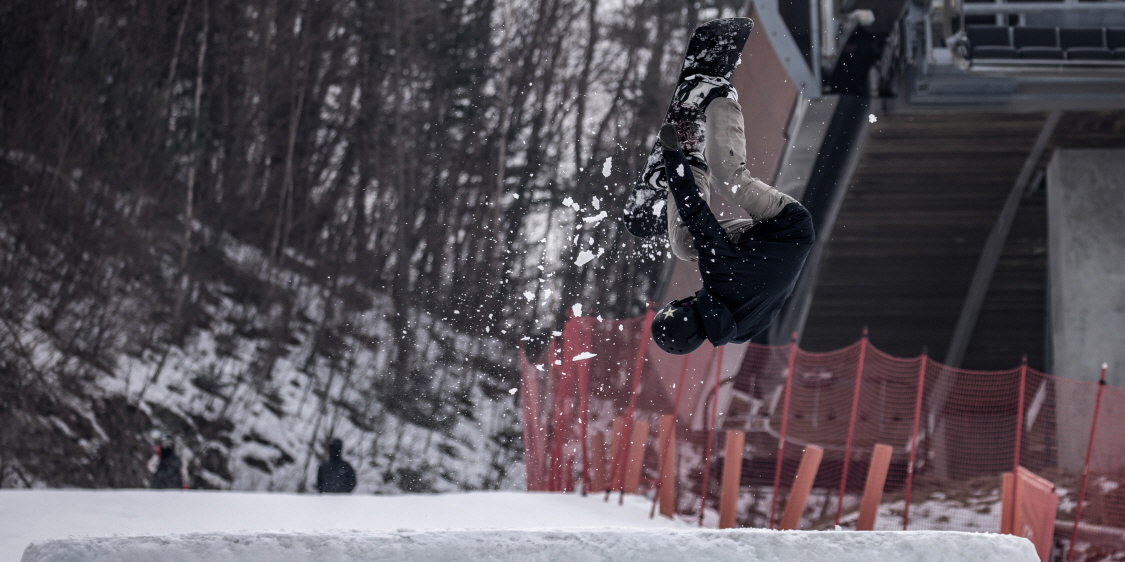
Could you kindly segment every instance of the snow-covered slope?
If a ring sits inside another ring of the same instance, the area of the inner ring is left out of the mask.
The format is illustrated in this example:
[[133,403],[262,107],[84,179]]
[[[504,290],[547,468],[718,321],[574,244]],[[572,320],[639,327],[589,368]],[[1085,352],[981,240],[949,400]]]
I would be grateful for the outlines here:
[[377,561],[384,562],[415,561],[440,562],[473,561],[551,562],[562,560],[576,562],[682,562],[689,559],[722,562],[773,562],[803,560],[828,560],[836,562],[1030,562],[1039,560],[1029,540],[1011,536],[954,532],[786,532],[762,530],[696,530],[589,529],[583,530],[547,530],[435,531],[358,534],[211,534],[165,537],[126,537],[51,541],[31,546],[21,562],[240,562]]
[[648,519],[649,502],[638,496],[627,496],[624,507],[595,497],[583,498],[577,495],[513,492],[478,492],[432,495],[407,495],[385,496],[359,495],[339,496],[205,491],[91,490],[0,490],[0,562],[15,562],[29,542],[78,536],[131,535],[157,535],[243,531],[317,532],[335,530],[377,531],[452,529],[594,527],[683,527],[687,524],[662,518]]
[[629,496],[623,507],[596,496],[505,492],[388,496],[333,496],[216,492],[68,491],[0,491],[0,562],[16,562],[30,541],[22,562],[115,561],[296,561],[423,560],[606,560],[648,562],[698,560],[780,561],[796,560],[1032,562],[1037,559],[1029,541],[1009,536],[944,532],[782,532],[758,530],[701,530],[680,521],[648,518],[648,501],[641,497]]

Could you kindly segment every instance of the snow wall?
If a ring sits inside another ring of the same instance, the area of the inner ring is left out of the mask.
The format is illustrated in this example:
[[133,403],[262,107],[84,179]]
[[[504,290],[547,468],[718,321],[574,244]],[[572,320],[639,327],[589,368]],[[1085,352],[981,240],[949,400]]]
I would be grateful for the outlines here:
[[806,560],[829,560],[841,562],[1038,562],[1038,555],[1029,540],[1009,535],[935,531],[893,532],[726,530],[677,531],[675,530],[530,530],[405,531],[375,534],[354,532],[315,534],[265,533],[225,533],[129,537],[77,538],[42,541],[29,545],[22,558],[22,562],[329,562],[468,561],[679,562],[692,560],[754,562]]

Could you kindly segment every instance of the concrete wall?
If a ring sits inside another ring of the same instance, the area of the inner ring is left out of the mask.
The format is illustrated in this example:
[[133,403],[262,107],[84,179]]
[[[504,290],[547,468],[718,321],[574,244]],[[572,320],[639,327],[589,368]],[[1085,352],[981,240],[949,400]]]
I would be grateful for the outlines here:
[[[1048,240],[1051,333],[1054,357],[1052,375],[1093,382],[1098,380],[1102,363],[1108,363],[1107,381],[1114,386],[1125,387],[1125,149],[1056,150],[1048,167]],[[1059,459],[1061,467],[1072,470],[1080,468],[1085,453],[1094,385],[1082,388],[1072,385],[1057,395],[1059,410]]]

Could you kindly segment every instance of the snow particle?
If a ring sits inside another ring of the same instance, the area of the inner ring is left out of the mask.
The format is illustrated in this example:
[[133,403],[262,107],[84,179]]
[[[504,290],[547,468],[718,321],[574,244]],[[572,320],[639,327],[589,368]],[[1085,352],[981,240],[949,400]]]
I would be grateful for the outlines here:
[[598,215],[590,217],[583,218],[583,221],[588,224],[591,224],[599,222],[607,217],[608,215],[606,211],[601,211]]
[[612,165],[612,156],[607,157],[603,164],[602,171],[602,175],[607,178],[611,175]]
[[572,311],[575,317],[581,317],[582,315],[582,307],[581,303],[577,303],[572,306]]
[[571,361],[580,361],[589,359],[597,356],[596,354],[588,352],[583,352],[573,357]]
[[877,117],[873,114],[869,114],[868,119],[869,123],[874,123],[877,121]]

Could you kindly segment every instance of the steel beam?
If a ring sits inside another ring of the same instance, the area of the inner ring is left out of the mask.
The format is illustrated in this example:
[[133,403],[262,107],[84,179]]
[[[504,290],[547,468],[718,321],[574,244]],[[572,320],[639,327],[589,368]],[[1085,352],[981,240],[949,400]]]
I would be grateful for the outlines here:
[[968,293],[965,298],[956,327],[952,336],[944,363],[953,367],[960,367],[969,341],[1016,214],[1020,201],[1023,197],[1033,173],[1054,131],[1062,112],[1056,110],[1050,112],[1012,187],[1007,199],[998,216],[982,250]]

